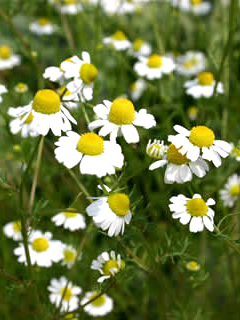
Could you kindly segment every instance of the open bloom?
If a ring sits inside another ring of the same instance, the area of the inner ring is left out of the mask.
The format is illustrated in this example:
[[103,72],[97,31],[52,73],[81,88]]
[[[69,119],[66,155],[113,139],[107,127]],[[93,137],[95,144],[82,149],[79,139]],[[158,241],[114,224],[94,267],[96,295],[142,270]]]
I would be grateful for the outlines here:
[[60,226],[63,225],[64,229],[68,229],[71,231],[75,231],[81,229],[85,229],[86,225],[85,221],[85,217],[82,214],[73,212],[61,212],[54,216],[53,216],[51,220],[55,223],[56,226]]
[[13,239],[14,241],[18,241],[22,240],[21,225],[21,221],[19,220],[17,221],[15,221],[7,223],[3,228],[3,231],[5,235],[9,238]]
[[[61,247],[62,246],[61,241],[51,240],[53,234],[49,232],[43,233],[40,231],[36,230],[32,231],[29,237],[29,243],[28,245],[31,262],[32,264],[36,264],[42,267],[51,267],[53,262],[59,262],[63,257]],[[19,247],[14,250],[14,254],[18,256],[18,261],[27,265],[26,255],[23,243],[20,243]]]
[[50,129],[51,129],[54,135],[59,136],[61,135],[61,131],[66,131],[71,130],[71,126],[70,121],[76,124],[76,120],[72,117],[68,110],[62,105],[58,94],[53,91],[54,90],[44,89],[37,92],[33,100],[30,104],[22,108],[17,116],[20,116],[22,120],[22,126],[26,120],[28,121],[29,117],[33,117],[34,123],[36,126],[36,130],[38,134],[46,136]]
[[66,286],[68,281],[66,277],[61,277],[59,280],[55,278],[51,280],[50,284],[47,289],[51,292],[49,296],[51,303],[55,304],[57,308],[59,306],[61,299],[62,301],[61,310],[59,311],[63,312],[72,311],[78,308],[79,300],[78,295],[80,295],[82,291],[83,290],[79,287],[73,285],[72,282],[69,282],[66,291],[65,288]]
[[11,69],[16,66],[20,65],[21,61],[21,59],[19,55],[15,55],[12,53],[12,49],[9,46],[3,45],[1,46],[0,47],[0,70]]
[[128,52],[131,56],[138,58],[140,56],[149,56],[151,52],[151,46],[146,42],[141,39],[136,39],[132,44]]
[[100,255],[98,256],[96,260],[93,260],[91,265],[91,269],[100,271],[101,277],[96,280],[100,283],[114,275],[120,271],[125,267],[125,263],[121,259],[121,257],[119,253],[116,257],[116,255],[115,251],[111,250],[110,254],[110,256],[108,252],[104,252]]
[[[166,168],[164,180],[166,184],[171,184],[175,182],[181,184],[192,180],[192,173],[201,178],[204,177],[209,169],[207,162],[205,161],[199,156],[196,161],[190,161],[186,156],[181,154],[175,146],[171,143],[167,148],[162,144],[155,142],[148,147],[148,154],[150,154],[152,158],[160,159],[150,165],[149,169],[152,170],[163,166],[167,164],[167,168]],[[165,155],[161,154],[165,151]]]
[[[197,78],[193,80],[186,81],[183,86],[187,89],[186,92],[189,96],[190,95],[196,99],[198,99],[202,97],[209,98],[213,96],[216,80],[215,82],[214,77],[212,73],[208,72],[203,72],[199,74],[198,74]],[[220,81],[217,85],[216,92],[222,94],[224,93],[223,85]]]
[[83,9],[82,5],[77,1],[79,0],[63,0],[63,2],[60,7],[61,12],[65,14],[71,15],[75,15],[79,12],[83,10]]
[[155,54],[154,54],[147,57],[140,56],[139,58],[139,62],[137,62],[134,66],[134,70],[138,75],[142,77],[146,77],[148,80],[161,79],[164,74],[168,74],[172,73],[175,68],[175,65],[172,59],[168,57]]
[[37,20],[37,21],[30,24],[29,27],[30,31],[38,35],[49,35],[53,34],[53,33],[56,28],[56,26],[51,23],[47,18],[43,17],[42,17]]
[[192,76],[197,74],[201,72],[205,69],[206,61],[205,55],[203,53],[199,52],[192,51],[188,51],[187,53],[179,57],[178,58],[178,62],[176,66],[176,72],[184,76]]
[[69,169],[80,163],[79,168],[81,173],[84,174],[97,175],[95,176],[101,177],[106,175],[115,173],[115,168],[122,168],[124,157],[120,145],[109,141],[104,141],[103,138],[92,132],[80,135],[72,131],[68,131],[66,136],[61,137],[55,144],[57,147],[54,152],[56,158],[59,162],[64,164]]
[[135,81],[135,82],[131,84],[130,89],[130,94],[133,101],[134,99],[134,101],[139,99],[142,95],[144,91],[145,91],[147,87],[146,83],[143,79],[139,79]]
[[122,51],[130,48],[131,47],[131,43],[127,38],[125,34],[121,31],[117,30],[114,34],[109,37],[105,37],[103,40],[103,43],[112,46],[115,50],[119,51]]
[[[113,307],[113,302],[112,298],[111,298],[105,294],[103,294],[97,298],[90,303],[85,306],[84,309],[85,312],[92,316],[103,316],[107,314],[112,311]],[[87,292],[84,297],[81,301],[81,305],[83,305],[94,298],[99,295],[99,292],[95,291],[91,291],[93,292]]]
[[195,272],[199,271],[201,266],[195,261],[191,261],[186,264],[186,268],[190,271]]
[[1,95],[8,92],[7,91],[7,90],[5,86],[4,85],[0,85],[0,104],[2,102],[2,98]]
[[126,194],[122,193],[110,193],[108,196],[93,198],[98,200],[96,200],[86,208],[86,213],[87,211],[88,216],[92,216],[94,223],[104,231],[108,229],[108,237],[116,236],[121,233],[122,234],[124,233],[125,225],[130,223],[132,216],[130,209],[130,199]]
[[240,195],[240,176],[236,175],[238,174],[233,174],[233,175],[229,177],[227,182],[224,186],[222,190],[220,190],[220,194],[221,198],[223,201],[225,206],[230,208],[234,206],[235,202],[239,199]]
[[82,254],[79,254],[77,257],[77,251],[73,246],[65,244],[62,244],[62,251],[63,257],[61,263],[63,265],[68,267],[66,268],[71,268],[75,262],[77,260],[75,259],[80,260],[82,256]]
[[179,125],[175,125],[174,128],[178,133],[176,136],[171,135],[167,138],[178,150],[182,155],[186,155],[186,157],[192,161],[195,161],[199,158],[200,154],[204,160],[212,161],[215,166],[218,167],[221,165],[221,157],[226,158],[229,154],[231,150],[231,145],[223,140],[215,140],[215,136],[212,130],[205,126],[199,126],[193,127],[190,131]]
[[169,2],[175,7],[177,7],[181,10],[185,12],[191,12],[195,15],[203,15],[208,14],[211,10],[212,6],[211,3],[203,0],[166,0]]
[[211,233],[214,229],[214,220],[213,222],[214,215],[214,211],[209,207],[215,204],[215,201],[211,198],[208,199],[206,203],[199,194],[194,194],[192,199],[188,198],[181,194],[170,198],[171,205],[169,205],[170,211],[174,212],[172,215],[173,219],[180,219],[180,224],[181,222],[184,226],[190,222],[189,228],[190,232],[194,232],[194,233],[203,231],[204,225]]
[[101,120],[95,120],[89,124],[89,129],[94,130],[95,128],[102,127],[98,134],[101,136],[106,136],[110,133],[110,140],[115,142],[118,135],[123,135],[127,143],[135,143],[139,142],[139,135],[137,130],[134,126],[139,126],[148,129],[156,125],[156,122],[153,115],[147,113],[146,109],[141,109],[139,112],[135,111],[134,106],[130,100],[123,98],[119,98],[111,102],[107,100],[102,101],[105,104],[100,104],[94,107],[93,109],[96,114]]

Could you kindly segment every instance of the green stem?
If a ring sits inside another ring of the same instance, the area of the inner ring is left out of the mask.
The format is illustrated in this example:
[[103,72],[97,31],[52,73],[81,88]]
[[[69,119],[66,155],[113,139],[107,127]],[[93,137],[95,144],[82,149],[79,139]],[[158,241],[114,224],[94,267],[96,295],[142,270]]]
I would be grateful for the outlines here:
[[[240,255],[240,249],[238,245],[234,242],[230,241],[228,238],[224,237],[222,237],[223,239],[228,245],[230,247],[233,249]],[[215,224],[214,227],[214,228],[217,234],[220,235],[221,235],[221,231],[219,229]]]
[[84,186],[79,180],[75,174],[72,170],[69,170],[69,173],[70,175],[76,183],[85,196],[87,197],[90,202],[92,202],[92,200],[88,198],[92,197],[91,196],[88,192],[86,188]]

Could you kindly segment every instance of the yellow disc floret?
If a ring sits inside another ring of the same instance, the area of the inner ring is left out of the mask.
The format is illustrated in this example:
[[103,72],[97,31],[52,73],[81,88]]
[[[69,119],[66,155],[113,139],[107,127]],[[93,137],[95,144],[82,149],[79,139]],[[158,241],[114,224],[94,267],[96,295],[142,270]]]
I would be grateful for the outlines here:
[[15,91],[19,93],[24,93],[28,91],[28,87],[27,84],[23,83],[24,82],[19,82],[14,88]]
[[77,2],[77,0],[64,0],[64,4],[66,5],[70,5],[78,3]]
[[73,218],[77,216],[77,213],[69,212],[65,212],[63,213],[65,217],[69,218]]
[[37,21],[40,26],[44,26],[48,24],[49,24],[49,20],[47,18],[43,17],[42,17],[37,20]]
[[41,238],[36,238],[32,243],[32,248],[37,252],[42,252],[46,251],[49,247],[49,243],[48,240],[43,237],[39,237]]
[[197,64],[198,60],[194,57],[184,62],[183,65],[185,68],[190,69]]
[[188,270],[193,271],[198,271],[200,269],[200,265],[195,261],[190,261],[186,266]]
[[231,186],[229,192],[230,196],[232,197],[236,197],[240,195],[240,186],[239,184],[235,184]]
[[158,160],[162,159],[166,148],[165,148],[163,144],[157,143],[152,143],[147,145],[146,152],[148,156],[154,159],[158,159]]
[[98,71],[96,67],[92,64],[88,63],[83,63],[80,69],[80,77],[83,81],[83,82],[87,84],[91,84],[96,78],[98,74]]
[[68,263],[74,261],[76,257],[76,256],[75,252],[69,249],[65,249],[67,250],[64,250],[64,256],[63,260]]
[[208,207],[203,199],[199,198],[195,198],[195,199],[188,200],[186,205],[187,211],[191,216],[202,217],[206,215],[208,211]]
[[[105,304],[106,300],[106,297],[103,295],[100,296],[91,302],[92,305],[96,307],[99,307]],[[98,294],[100,293],[96,292],[91,296],[90,296],[89,300],[91,300],[97,296],[98,296]]]
[[127,99],[123,98],[119,98],[114,100],[111,106],[109,114],[109,121],[118,125],[125,125],[132,124],[135,118],[135,110],[133,105],[131,101]]
[[125,34],[121,31],[117,30],[119,31],[117,31],[112,35],[112,39],[116,40],[121,41],[127,40],[127,38]]
[[149,56],[147,63],[148,67],[151,68],[158,68],[162,66],[163,64],[162,57],[158,55],[154,54],[154,55]]
[[214,78],[213,74],[209,72],[203,72],[201,73],[197,76],[198,82],[200,85],[205,86],[209,86],[213,84]]
[[167,151],[167,160],[171,163],[178,165],[180,165],[188,163],[190,160],[185,156],[187,155],[183,155],[178,151],[180,148],[177,149],[173,144],[170,144]]
[[[118,264],[116,260],[111,260],[111,259],[107,261],[106,261],[103,266],[103,269],[104,275],[113,275],[111,274],[115,273],[119,272],[119,268]],[[112,271],[111,273],[111,269],[115,269]]]
[[42,90],[39,90],[36,94],[33,101],[33,109],[37,112],[45,114],[53,114],[59,112],[61,108],[61,104],[60,100],[59,95],[52,90],[46,89]]
[[191,0],[191,4],[194,5],[198,5],[202,3],[202,0]]
[[133,50],[137,52],[138,51],[139,51],[144,44],[144,41],[140,39],[136,39],[133,43],[133,47],[132,45]]
[[13,223],[13,230],[16,232],[21,232],[21,221],[19,220],[14,222]]
[[[67,288],[66,291],[65,288],[61,288],[60,291],[60,293],[63,298],[63,300],[68,301],[72,298],[73,295],[72,292],[71,288]],[[65,295],[64,292],[65,291]],[[63,295],[64,294],[64,297]]]
[[85,155],[96,156],[102,154],[104,150],[104,142],[103,138],[92,132],[84,134],[79,138],[79,140],[77,144],[77,150]]
[[0,47],[0,57],[2,60],[6,60],[10,58],[12,54],[12,52],[11,48],[5,45],[4,45]]
[[194,106],[193,106],[188,109],[188,113],[190,118],[196,118],[197,117],[198,109]]
[[108,204],[110,208],[116,215],[120,216],[124,216],[129,212],[130,208],[130,200],[129,198],[126,194],[122,193],[116,193],[108,196]]
[[214,132],[210,129],[205,126],[195,126],[197,127],[193,127],[190,132],[189,141],[194,145],[200,147],[198,148],[204,147],[208,147],[212,146],[215,138]]

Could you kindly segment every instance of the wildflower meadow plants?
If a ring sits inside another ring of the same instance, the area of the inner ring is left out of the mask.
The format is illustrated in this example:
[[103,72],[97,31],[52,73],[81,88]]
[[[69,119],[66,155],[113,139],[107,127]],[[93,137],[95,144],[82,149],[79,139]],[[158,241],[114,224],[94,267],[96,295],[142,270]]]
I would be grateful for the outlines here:
[[240,291],[239,269],[240,265],[240,135],[239,130],[240,72],[240,8],[238,0],[225,1],[201,0],[117,0],[2,0],[0,8],[0,183],[1,233],[0,268],[1,320],[45,320],[106,318],[111,319],[145,319],[184,320],[239,319]]

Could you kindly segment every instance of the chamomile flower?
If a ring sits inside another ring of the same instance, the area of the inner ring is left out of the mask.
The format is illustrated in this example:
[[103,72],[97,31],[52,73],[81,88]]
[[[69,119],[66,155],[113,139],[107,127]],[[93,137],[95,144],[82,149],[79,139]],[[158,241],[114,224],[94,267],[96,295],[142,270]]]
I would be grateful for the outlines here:
[[[55,279],[55,278],[50,281],[50,285],[48,287],[49,292],[50,290],[50,294],[49,296],[51,303],[55,304],[58,308],[60,304],[61,299],[62,303],[60,311],[62,312],[73,311],[78,308],[79,302],[78,294],[79,296],[83,290],[80,287],[73,285],[72,282],[68,282],[67,278],[63,276],[59,279]],[[68,283],[67,289],[65,290],[67,283]]]
[[62,85],[66,79],[65,76],[65,70],[62,69],[62,63],[66,62],[67,61],[71,63],[74,63],[69,57],[62,62],[61,63],[59,67],[51,66],[46,68],[44,73],[43,76],[45,79],[49,79],[49,80],[54,82],[58,82]]
[[[103,316],[107,314],[113,310],[113,302],[112,298],[111,298],[105,294],[103,294],[97,298],[90,303],[85,306],[84,309],[85,312],[92,316]],[[81,305],[83,305],[87,303],[91,300],[99,295],[99,292],[95,291],[91,291],[93,292],[86,292],[85,296],[84,297],[81,301]]]
[[79,254],[77,258],[77,251],[74,247],[70,245],[62,244],[62,248],[63,258],[61,262],[61,264],[65,266],[65,265],[69,268],[71,268],[75,262],[77,260],[75,259],[80,260],[82,256],[82,254]]
[[19,55],[15,55],[12,53],[12,49],[8,46],[7,45],[4,45],[0,46],[0,70],[11,69],[16,66],[20,65],[21,61],[21,59]]
[[174,128],[178,133],[176,136],[170,135],[168,139],[178,150],[182,155],[186,155],[186,157],[192,161],[195,161],[199,158],[200,154],[204,160],[212,161],[215,166],[218,167],[221,165],[221,157],[226,158],[229,154],[231,150],[231,145],[223,140],[215,140],[215,135],[212,130],[205,126],[199,126],[193,127],[190,131],[179,125],[175,125]]
[[[34,137],[38,136],[37,128],[37,124],[32,113],[29,113],[28,117],[26,118],[23,113],[23,111],[24,107],[18,107],[16,108],[10,107],[8,111],[8,114],[16,119],[12,120],[11,120],[9,124],[11,133],[16,134],[20,132],[22,137],[25,138],[29,136]],[[23,120],[24,116],[25,118],[24,123]]]
[[176,72],[184,76],[192,76],[197,74],[201,72],[205,69],[206,61],[205,55],[203,53],[199,52],[192,51],[188,51],[187,53],[179,57],[178,58],[178,62],[176,66]]
[[235,159],[235,160],[239,162],[240,160],[240,146],[239,142],[238,145],[234,145],[233,143],[230,143],[231,147],[230,156]]
[[89,124],[89,129],[93,130],[99,127],[102,127],[98,134],[101,136],[106,136],[110,133],[110,141],[116,141],[117,135],[123,135],[127,143],[135,143],[139,142],[139,135],[137,130],[135,126],[139,126],[148,129],[156,125],[156,122],[154,116],[150,114],[148,114],[146,109],[142,109],[136,112],[134,106],[130,100],[123,98],[119,98],[111,102],[107,100],[103,100],[103,104],[96,105],[93,109],[96,114],[100,119],[94,121]]
[[[44,233],[40,231],[36,230],[32,231],[29,237],[29,242],[28,246],[31,262],[33,265],[36,264],[42,267],[51,267],[53,262],[59,262],[63,257],[62,251],[61,249],[62,245],[60,241],[52,240],[52,233],[48,232]],[[27,260],[25,251],[23,243],[20,243],[19,247],[14,249],[14,254],[18,256],[18,262],[23,263],[27,266]]]
[[131,47],[130,48],[128,53],[132,56],[138,58],[140,56],[149,56],[151,52],[151,47],[148,43],[141,39],[137,39],[135,40],[134,40]]
[[203,0],[189,0],[189,8],[192,13],[197,16],[200,15],[205,15],[207,14],[211,11],[212,7],[211,3]]
[[138,75],[142,77],[146,77],[148,80],[161,79],[164,74],[168,74],[172,73],[175,68],[175,65],[172,59],[168,57],[155,54],[154,54],[147,57],[140,56],[139,58],[139,62],[137,62],[134,66],[134,70]]
[[193,121],[197,119],[198,111],[197,107],[193,106],[191,106],[188,110],[188,116],[191,121]]
[[191,261],[187,263],[186,266],[186,267],[189,271],[196,272],[200,270],[200,264],[199,264],[195,261]]
[[102,177],[108,174],[115,174],[115,168],[122,168],[124,157],[120,145],[109,141],[104,141],[103,138],[96,134],[91,132],[80,135],[72,131],[68,131],[66,136],[61,137],[55,144],[57,147],[54,152],[56,158],[59,162],[64,164],[69,169],[79,164],[79,171],[83,174],[95,175],[99,177]]
[[93,93],[93,83],[96,78],[98,74],[98,71],[94,64],[91,63],[90,56],[88,52],[82,52],[82,59],[80,59],[76,56],[71,57],[69,62],[65,60],[61,65],[61,68],[64,72],[65,79],[74,78],[71,82],[68,83],[67,88],[70,92],[80,94],[81,97],[88,101],[92,99]]
[[36,125],[36,130],[38,134],[46,136],[50,130],[50,128],[55,136],[60,136],[62,131],[67,132],[65,131],[71,130],[71,126],[70,121],[76,124],[76,120],[72,117],[68,110],[62,105],[58,94],[53,91],[54,90],[44,89],[37,92],[33,100],[29,105],[22,107],[21,113],[20,111],[18,116],[22,117],[22,125],[27,120],[29,116],[32,117],[33,115],[34,122]]
[[130,209],[130,200],[128,196],[124,193],[110,193],[109,196],[105,196],[93,199],[97,199],[90,204],[86,209],[88,216],[92,216],[95,224],[104,231],[108,229],[108,237],[116,236],[121,233],[122,234],[124,233],[125,225],[130,223],[132,216]]
[[28,91],[29,87],[28,89],[28,85],[22,82],[17,83],[14,87],[14,91],[20,94],[22,94]]
[[134,100],[134,101],[139,99],[142,95],[145,90],[146,90],[147,86],[145,81],[141,79],[136,80],[134,83],[131,84],[130,88],[130,92],[132,100]]
[[131,42],[127,39],[126,35],[121,31],[119,30],[117,31],[109,37],[105,37],[103,40],[103,44],[106,44],[113,47],[115,50],[119,51],[123,51],[129,49],[131,46]]
[[30,31],[35,34],[40,35],[49,35],[53,34],[56,28],[56,26],[51,23],[46,17],[41,17],[36,21],[30,24],[29,27]]
[[[186,89],[186,93],[196,99],[198,99],[202,97],[209,98],[213,96],[215,84],[216,82],[212,73],[208,72],[203,72],[199,74],[198,75],[196,79],[187,81],[183,84]],[[223,95],[224,91],[223,84],[220,81],[217,85],[216,92]]]
[[9,238],[13,239],[14,241],[18,241],[22,240],[21,227],[21,221],[19,220],[11,222],[10,222],[6,224],[3,228],[3,231],[5,235]]
[[63,14],[74,15],[75,15],[79,12],[83,10],[83,8],[81,4],[80,4],[78,0],[63,0],[62,5],[61,3],[60,9]]
[[180,219],[180,224],[181,222],[184,226],[190,222],[189,228],[190,232],[194,232],[194,233],[203,231],[204,225],[211,233],[214,229],[214,222],[213,220],[215,212],[209,207],[215,204],[215,201],[211,198],[208,199],[206,203],[199,194],[194,194],[192,199],[188,198],[181,194],[180,195],[169,198],[171,203],[169,206],[170,210],[174,213],[172,215],[173,219]]
[[221,199],[226,207],[232,208],[237,200],[240,198],[240,176],[236,175],[238,174],[233,174],[233,175],[229,177],[227,182],[224,186],[222,190],[220,190],[220,193]]
[[[54,216],[53,216],[51,220],[55,223],[56,226],[63,226],[64,229],[68,229],[71,231],[75,231],[81,229],[85,229],[86,225],[85,218],[81,213],[69,212],[61,212]],[[72,208],[71,208],[69,209],[76,210]]]
[[[62,103],[69,109],[77,109],[79,104],[80,98],[79,100],[79,95],[75,93],[70,92],[65,86],[63,86],[57,90],[58,93],[62,100]],[[82,96],[81,99],[82,100],[84,100]]]
[[164,145],[164,141],[159,141],[161,140],[154,139],[153,142],[150,139],[149,141],[146,148],[146,152],[148,156],[154,159],[158,160],[162,160],[165,155],[167,151],[168,147]]
[[121,258],[120,254],[116,255],[115,251],[111,250],[110,255],[108,252],[104,252],[100,255],[98,256],[96,260],[93,260],[91,265],[91,269],[100,271],[101,277],[96,280],[100,283],[101,283],[112,276],[113,276],[120,271],[125,267],[125,263],[124,262]]
[[[181,184],[192,180],[192,173],[201,178],[204,177],[209,169],[207,162],[200,157],[194,162],[189,160],[186,156],[181,154],[176,147],[172,144],[168,146],[167,151],[164,147],[162,143],[155,143],[148,147],[148,153],[154,158],[159,160],[150,165],[149,170],[153,170],[157,168],[161,167],[167,164],[167,168],[166,168],[164,180],[166,184],[171,184],[175,182]],[[167,152],[163,157],[162,152]]]
[[0,85],[0,104],[2,102],[2,98],[1,95],[8,92],[8,91],[4,85]]

